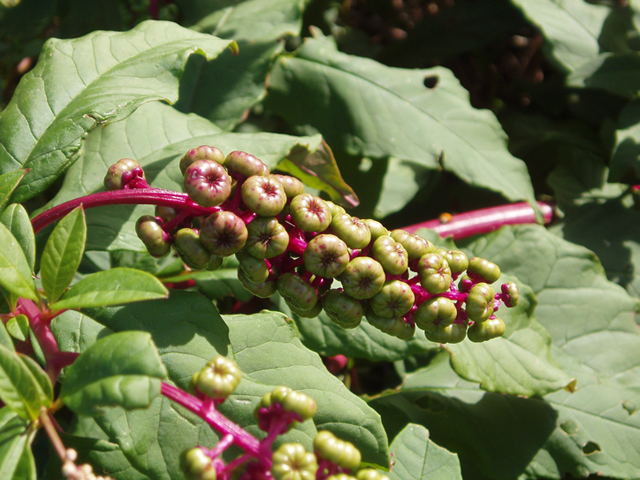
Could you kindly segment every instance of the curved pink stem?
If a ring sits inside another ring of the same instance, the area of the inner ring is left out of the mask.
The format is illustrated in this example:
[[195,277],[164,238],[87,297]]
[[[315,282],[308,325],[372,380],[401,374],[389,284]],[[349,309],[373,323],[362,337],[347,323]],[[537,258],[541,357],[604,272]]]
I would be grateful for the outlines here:
[[[488,233],[506,225],[537,223],[534,209],[528,202],[517,203],[482,209],[455,215],[448,222],[443,223],[438,219],[416,224],[402,228],[408,232],[413,233],[422,228],[434,229],[441,237],[453,236],[454,240],[468,237],[474,235]],[[553,205],[545,202],[538,202],[545,224],[550,223],[553,218]]]

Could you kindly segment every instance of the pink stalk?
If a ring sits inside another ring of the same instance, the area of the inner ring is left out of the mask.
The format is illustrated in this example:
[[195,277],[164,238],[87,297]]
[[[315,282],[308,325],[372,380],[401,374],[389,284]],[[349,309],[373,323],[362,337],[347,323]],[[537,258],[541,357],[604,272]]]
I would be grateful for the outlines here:
[[29,320],[30,327],[33,331],[44,354],[46,361],[46,369],[51,381],[55,384],[63,368],[73,363],[79,355],[78,353],[60,351],[56,340],[50,328],[49,321],[42,318],[42,313],[34,302],[28,299],[20,298],[18,301],[18,306],[21,312],[25,314]]
[[201,400],[175,387],[163,382],[161,386],[161,393],[168,398],[181,405],[199,416],[217,430],[225,435],[230,434],[234,437],[234,443],[241,447],[248,453],[250,453],[262,463],[270,466],[272,459],[261,450],[259,441],[252,435],[238,425],[228,419],[214,408],[203,409],[204,402]]
[[[506,225],[525,224],[536,223],[535,211],[528,202],[517,203],[482,209],[455,215],[448,222],[443,223],[438,219],[416,224],[402,228],[408,232],[413,233],[422,228],[434,229],[441,237],[453,236],[454,240],[468,237],[474,235],[488,233]],[[553,217],[553,207],[551,203],[537,202],[542,212],[545,224],[550,223]]]
[[128,189],[112,191],[99,192],[75,199],[56,206],[31,219],[35,234],[50,224],[63,217],[71,211],[81,205],[86,209],[101,206],[121,204],[144,204],[173,207],[179,209],[187,209],[196,216],[209,214],[220,209],[217,207],[205,208],[192,201],[186,194],[156,188]]

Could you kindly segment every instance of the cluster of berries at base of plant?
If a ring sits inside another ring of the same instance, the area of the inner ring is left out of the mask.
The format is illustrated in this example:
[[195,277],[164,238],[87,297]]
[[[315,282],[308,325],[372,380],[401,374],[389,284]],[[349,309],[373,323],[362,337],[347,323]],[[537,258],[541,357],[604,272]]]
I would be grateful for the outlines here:
[[[316,402],[305,394],[280,385],[264,396],[254,410],[259,428],[267,434],[258,444],[254,452],[247,452],[227,463],[221,457],[222,453],[237,440],[237,433],[224,431],[221,440],[211,449],[201,446],[185,450],[181,456],[181,467],[189,480],[227,480],[233,477],[242,480],[276,479],[280,480],[390,480],[387,476],[371,468],[361,468],[361,453],[352,443],[337,438],[333,433],[325,430],[318,432],[313,442],[313,452],[309,452],[300,443],[285,443],[273,450],[273,444],[277,437],[287,432],[298,423],[312,418],[316,412]],[[193,375],[189,388],[190,392],[198,398],[209,400],[214,407],[223,402],[235,389],[241,379],[241,372],[235,363],[225,357],[217,356],[200,371]]]
[[[365,317],[371,325],[390,335],[407,340],[414,336],[416,328],[423,329],[428,340],[440,343],[459,343],[467,337],[475,343],[502,336],[506,324],[494,314],[502,303],[511,308],[518,303],[518,286],[512,282],[503,283],[497,294],[491,284],[499,280],[500,270],[497,265],[479,257],[469,259],[462,251],[437,248],[428,240],[400,229],[389,231],[378,221],[353,217],[340,206],[305,192],[303,183],[295,177],[273,174],[261,160],[247,152],[235,151],[225,156],[217,147],[201,146],[188,151],[180,160],[184,189],[191,202],[176,208],[158,203],[154,216],[143,216],[137,221],[136,232],[151,254],[158,257],[168,254],[172,246],[187,266],[196,270],[221,268],[224,256],[235,255],[240,265],[238,277],[243,286],[258,297],[268,298],[278,291],[293,312],[301,317],[315,318],[323,309],[332,321],[344,328],[356,328]],[[109,168],[104,183],[108,190],[149,188],[142,169],[133,159],[123,159]],[[333,289],[335,279],[341,284]]]

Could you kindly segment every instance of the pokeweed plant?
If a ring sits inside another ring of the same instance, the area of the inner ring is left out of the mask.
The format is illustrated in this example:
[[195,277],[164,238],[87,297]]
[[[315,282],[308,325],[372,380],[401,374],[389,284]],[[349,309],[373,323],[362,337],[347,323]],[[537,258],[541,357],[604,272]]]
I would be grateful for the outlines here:
[[[237,2],[43,2],[26,0],[0,11],[2,64],[6,103],[0,117],[0,286],[2,293],[0,341],[0,470],[3,478],[321,478],[562,478],[597,474],[615,478],[640,477],[640,438],[637,412],[637,214],[637,84],[637,7],[634,3],[486,1],[349,3],[249,0]],[[553,206],[563,214],[551,228],[518,224],[549,221]],[[17,82],[41,49],[36,65]]]

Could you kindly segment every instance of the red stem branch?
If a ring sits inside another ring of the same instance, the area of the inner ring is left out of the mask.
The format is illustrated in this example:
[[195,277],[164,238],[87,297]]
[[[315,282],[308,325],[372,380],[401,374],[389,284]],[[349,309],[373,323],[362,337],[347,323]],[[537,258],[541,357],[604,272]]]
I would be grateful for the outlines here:
[[[440,220],[433,220],[405,227],[404,230],[413,233],[422,228],[434,229],[441,237],[453,236],[456,240],[474,235],[488,233],[506,225],[525,224],[536,223],[536,216],[533,207],[527,202],[518,203],[482,209],[455,215],[447,222],[442,224]],[[553,207],[551,203],[538,202],[545,224],[550,223],[553,217]]]

